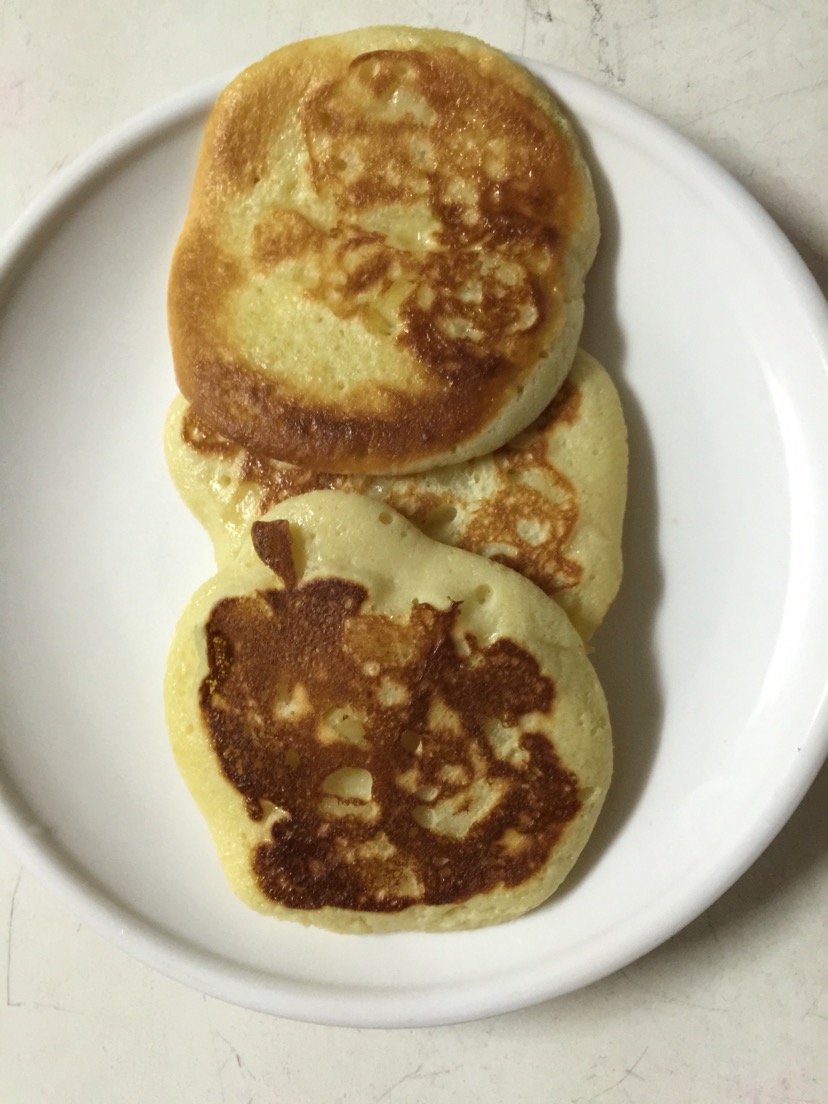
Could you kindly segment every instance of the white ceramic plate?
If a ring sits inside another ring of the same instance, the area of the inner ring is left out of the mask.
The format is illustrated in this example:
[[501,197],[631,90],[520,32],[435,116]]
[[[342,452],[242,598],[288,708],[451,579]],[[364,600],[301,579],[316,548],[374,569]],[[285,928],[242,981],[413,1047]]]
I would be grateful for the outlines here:
[[202,122],[219,84],[187,94],[138,120],[72,167],[22,220],[4,251],[0,295],[0,558],[3,658],[0,674],[0,826],[22,860],[90,924],[145,962],[213,995],[283,1016],[353,1025],[419,1025],[484,1016],[552,997],[604,976],[655,946],[706,908],[764,848],[800,800],[825,755],[828,597],[828,385],[825,304],[792,249],[763,212],[722,171],[654,119],[580,80],[538,66],[579,120],[595,170],[605,235],[589,290],[585,346],[605,362],[620,384],[632,438],[624,591],[597,639],[596,659],[614,716],[618,770],[597,832],[567,885],[549,904],[515,923],[468,934],[343,937],[264,919],[239,904],[225,883],[204,824],[174,767],[164,727],[161,690],[166,649],[178,612],[213,568],[207,539],[176,497],[163,463],[160,429],[174,386],[165,328],[165,284],[173,243],[184,216]]

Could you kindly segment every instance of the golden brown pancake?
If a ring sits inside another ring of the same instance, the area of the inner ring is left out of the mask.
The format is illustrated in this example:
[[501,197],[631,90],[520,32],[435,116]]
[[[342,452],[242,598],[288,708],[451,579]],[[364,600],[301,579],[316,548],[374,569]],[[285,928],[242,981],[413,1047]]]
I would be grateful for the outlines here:
[[471,928],[516,917],[547,899],[572,867],[592,830],[610,781],[612,750],[605,700],[581,641],[560,607],[519,574],[484,558],[432,541],[390,508],[363,496],[318,491],[287,501],[255,524],[239,556],[196,594],[181,618],[168,658],[165,698],[172,745],[181,771],[209,825],[228,880],[242,899],[263,912],[344,931]]
[[177,397],[168,414],[165,442],[169,471],[185,502],[211,535],[219,566],[232,561],[254,521],[278,503],[309,490],[328,488],[368,495],[389,504],[435,539],[481,554],[520,571],[562,605],[585,640],[593,635],[618,591],[622,570],[621,535],[626,493],[627,463],[626,431],[618,395],[609,376],[594,358],[580,350],[569,376],[549,407],[530,428],[493,454],[429,472],[395,477],[320,473],[273,460],[240,447],[199,422],[184,399]]
[[584,278],[597,248],[598,226],[592,183],[571,127],[548,90],[522,67],[475,39],[447,32],[385,26],[305,41],[282,48],[241,73],[219,97],[206,126],[186,221],[175,251],[169,283],[169,325],[177,382],[201,422],[258,453],[317,470],[366,473],[410,472],[461,461],[493,450],[520,432],[546,407],[571,367],[582,323]]

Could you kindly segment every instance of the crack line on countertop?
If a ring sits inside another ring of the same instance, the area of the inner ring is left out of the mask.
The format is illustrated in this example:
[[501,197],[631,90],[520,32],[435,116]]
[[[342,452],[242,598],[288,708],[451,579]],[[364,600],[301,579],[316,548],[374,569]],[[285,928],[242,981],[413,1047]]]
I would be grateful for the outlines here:
[[401,1085],[405,1082],[413,1080],[424,1080],[444,1075],[452,1071],[448,1068],[435,1070],[422,1073],[423,1067],[426,1063],[422,1062],[416,1069],[410,1071],[386,1089],[380,1096],[375,1098],[375,1104],[377,1104],[388,1097]]
[[649,1050],[647,1045],[631,1067],[625,1069],[624,1074],[616,1081],[593,1097],[592,1100],[596,1100],[607,1093],[621,1085],[629,1076],[634,1076],[639,1080],[645,1080],[641,1076],[635,1072],[637,1068]]
[[11,997],[11,973],[12,945],[13,923],[18,891],[21,883],[22,875],[22,869],[19,869],[17,876],[12,892],[9,911],[7,941],[6,972],[6,1004],[8,1008],[16,1007],[20,1007],[20,1002],[12,1002]]

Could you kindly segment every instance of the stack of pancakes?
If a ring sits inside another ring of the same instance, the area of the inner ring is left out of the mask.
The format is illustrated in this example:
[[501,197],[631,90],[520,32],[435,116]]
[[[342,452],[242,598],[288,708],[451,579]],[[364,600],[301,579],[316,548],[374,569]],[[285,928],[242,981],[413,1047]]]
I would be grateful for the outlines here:
[[565,877],[589,837],[610,782],[612,751],[606,703],[584,648],[619,589],[627,459],[623,414],[608,373],[577,346],[583,318],[584,280],[597,248],[598,222],[590,177],[571,127],[545,86],[505,56],[464,35],[398,28],[376,28],[293,44],[247,69],[223,91],[207,123],[187,219],[175,251],[169,285],[169,324],[179,394],[167,415],[165,446],[173,482],[213,540],[219,572],[197,592],[181,618],[168,659],[166,701],[172,743],[181,771],[208,822],[229,880],[245,902],[275,915],[348,931],[467,928],[515,917],[545,900]]

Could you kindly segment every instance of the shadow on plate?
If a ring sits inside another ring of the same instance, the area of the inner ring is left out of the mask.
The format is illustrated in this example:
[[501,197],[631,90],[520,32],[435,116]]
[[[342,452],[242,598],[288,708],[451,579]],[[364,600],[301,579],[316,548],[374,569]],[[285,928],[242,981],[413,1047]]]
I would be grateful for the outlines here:
[[663,574],[658,555],[658,508],[653,445],[640,405],[624,377],[626,343],[617,311],[616,274],[621,232],[617,209],[609,182],[592,155],[588,138],[579,131],[579,137],[592,173],[601,223],[601,242],[595,263],[588,277],[583,347],[598,358],[614,379],[623,405],[629,436],[629,489],[623,541],[624,575],[619,595],[593,642],[592,659],[608,699],[613,729],[615,760],[613,781],[600,819],[578,864],[552,902],[574,889],[619,834],[642,794],[656,756],[664,710],[663,697],[654,642],[654,621],[663,590]]

